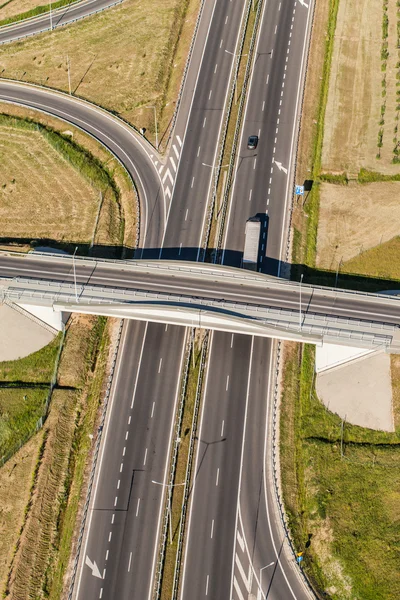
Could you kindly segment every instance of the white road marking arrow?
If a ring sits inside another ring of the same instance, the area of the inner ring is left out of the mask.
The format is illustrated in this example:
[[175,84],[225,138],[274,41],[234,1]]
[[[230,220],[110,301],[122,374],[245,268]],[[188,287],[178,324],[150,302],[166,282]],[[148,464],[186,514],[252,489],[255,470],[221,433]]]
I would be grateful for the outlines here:
[[94,560],[92,564],[92,562],[86,554],[85,564],[91,569],[92,573],[93,576],[98,578],[102,579],[102,576],[96,563]]
[[274,161],[274,162],[280,171],[283,171],[286,175],[288,171],[287,168],[283,167],[282,163],[277,161]]
[[306,8],[308,8],[308,4],[306,4],[304,0],[299,0],[300,4],[304,6]]

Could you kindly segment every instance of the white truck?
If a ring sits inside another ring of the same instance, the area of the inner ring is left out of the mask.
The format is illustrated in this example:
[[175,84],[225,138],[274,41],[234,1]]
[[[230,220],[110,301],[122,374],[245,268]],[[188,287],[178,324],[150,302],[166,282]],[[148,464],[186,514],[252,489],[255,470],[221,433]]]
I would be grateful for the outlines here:
[[256,271],[257,269],[259,250],[261,226],[260,218],[256,217],[252,217],[246,221],[244,250],[242,260],[242,268],[249,270]]

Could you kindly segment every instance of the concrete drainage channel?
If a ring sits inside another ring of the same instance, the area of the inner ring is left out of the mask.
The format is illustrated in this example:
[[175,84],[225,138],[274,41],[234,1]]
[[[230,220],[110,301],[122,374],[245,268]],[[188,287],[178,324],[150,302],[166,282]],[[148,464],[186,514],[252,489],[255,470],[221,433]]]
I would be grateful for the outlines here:
[[[185,529],[189,495],[192,481],[192,468],[195,449],[195,443],[204,377],[208,356],[208,331],[204,335],[201,344],[199,367],[189,365],[195,352],[195,330],[191,330],[191,334],[187,339],[186,357],[182,375],[181,394],[175,425],[175,438],[171,456],[170,470],[166,495],[157,569],[153,596],[155,600],[161,600],[168,597],[177,600],[179,594],[181,565],[185,536]],[[232,177],[248,81],[250,76],[258,28],[260,20],[263,1],[259,0],[252,31],[249,31],[249,19],[254,0],[249,0],[243,19],[239,46],[242,53],[247,36],[251,35],[247,62],[241,94],[241,99],[236,122],[229,172],[229,183]],[[176,481],[177,466],[185,412],[191,416],[191,422],[189,446],[185,453],[186,465],[184,482]],[[226,107],[225,120],[221,136],[218,163],[219,167],[222,163],[230,121],[240,63],[237,61],[232,80],[229,98]],[[208,208],[208,217],[204,232],[204,242],[201,260],[205,260],[210,241],[212,218],[218,190],[219,169],[218,168]],[[178,539],[175,545],[169,537],[169,528],[173,527],[172,519],[177,503],[180,515],[179,520]],[[226,185],[224,195],[224,208],[218,234],[218,249],[221,245],[223,230],[230,189],[230,185]],[[193,406],[187,400],[190,393],[188,382],[193,375],[196,379],[196,388]],[[172,557],[168,557],[168,543],[171,547],[171,554],[175,555],[172,584],[169,583]],[[184,493],[175,492],[182,484]]]

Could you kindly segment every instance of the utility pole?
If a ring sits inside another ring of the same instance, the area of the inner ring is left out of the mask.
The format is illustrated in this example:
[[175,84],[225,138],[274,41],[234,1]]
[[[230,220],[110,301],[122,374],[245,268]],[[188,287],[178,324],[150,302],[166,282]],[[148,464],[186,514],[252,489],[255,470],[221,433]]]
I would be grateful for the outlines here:
[[67,55],[67,64],[68,76],[69,94],[72,95],[71,86],[70,69],[70,62],[69,55]]

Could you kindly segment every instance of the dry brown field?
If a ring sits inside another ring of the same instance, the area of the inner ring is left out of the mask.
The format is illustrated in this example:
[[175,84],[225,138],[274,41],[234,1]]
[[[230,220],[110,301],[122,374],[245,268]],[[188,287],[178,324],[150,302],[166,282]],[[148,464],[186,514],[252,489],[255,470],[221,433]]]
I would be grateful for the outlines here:
[[347,261],[362,252],[389,240],[400,233],[400,182],[378,182],[369,184],[339,185],[322,183],[320,187],[320,208],[317,247],[317,265],[325,269],[336,270],[338,263]]
[[[395,0],[389,0],[387,9],[388,29],[387,38],[383,39],[382,26],[384,12],[382,0],[341,0],[339,7],[332,62],[327,106],[324,125],[324,137],[322,159],[322,167],[326,171],[356,173],[362,167],[388,174],[399,173],[399,165],[392,165],[393,150],[396,145],[398,110],[396,78],[399,71],[397,64],[399,60],[397,45],[397,9]],[[387,40],[388,57],[383,57],[381,45]],[[378,148],[378,135],[382,130],[382,147]]]
[[44,138],[39,132],[0,125],[0,146],[3,159],[0,177],[0,216],[2,237],[23,238],[46,238],[64,241],[86,242],[91,240],[100,195]]
[[[0,76],[33,82],[68,91],[68,59],[70,66],[71,92],[117,113],[138,127],[144,126],[152,132],[154,128],[154,112],[146,106],[156,105],[159,112],[159,135],[160,139],[172,114],[200,0],[190,0],[188,11],[185,17],[183,30],[179,33],[178,11],[182,8],[182,0],[152,0],[149,11],[149,3],[138,0],[126,0],[120,5],[66,27],[22,41],[0,47]],[[176,46],[177,39],[181,42]]]

